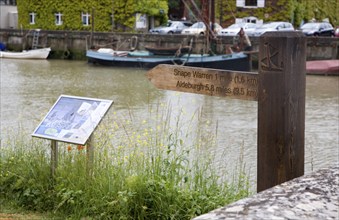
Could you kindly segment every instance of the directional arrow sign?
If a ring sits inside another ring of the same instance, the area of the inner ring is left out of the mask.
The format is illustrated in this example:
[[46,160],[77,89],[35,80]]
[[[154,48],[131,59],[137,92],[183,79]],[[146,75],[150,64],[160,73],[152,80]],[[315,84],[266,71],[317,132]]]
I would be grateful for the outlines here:
[[148,71],[147,76],[148,78],[157,88],[162,89],[201,94],[213,96],[227,97],[245,100],[257,101],[258,97],[258,74],[253,72],[243,72],[219,70],[215,69],[199,68],[174,65],[162,64]]

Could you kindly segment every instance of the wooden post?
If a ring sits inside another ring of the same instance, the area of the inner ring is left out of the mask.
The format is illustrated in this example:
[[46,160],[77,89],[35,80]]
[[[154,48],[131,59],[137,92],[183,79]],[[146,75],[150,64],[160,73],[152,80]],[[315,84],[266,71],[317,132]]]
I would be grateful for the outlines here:
[[306,38],[299,32],[269,32],[260,37],[259,52],[259,77],[258,100],[258,149],[257,182],[257,191],[259,192],[292,179],[304,175],[304,142],[305,120],[305,84],[306,78],[305,74],[306,62]]
[[249,70],[252,71],[253,69],[253,56],[257,56],[258,55],[258,51],[244,51],[242,52],[248,56],[249,66]]
[[57,141],[55,140],[51,140],[51,174],[53,178],[55,176],[55,172],[58,164],[58,150]]

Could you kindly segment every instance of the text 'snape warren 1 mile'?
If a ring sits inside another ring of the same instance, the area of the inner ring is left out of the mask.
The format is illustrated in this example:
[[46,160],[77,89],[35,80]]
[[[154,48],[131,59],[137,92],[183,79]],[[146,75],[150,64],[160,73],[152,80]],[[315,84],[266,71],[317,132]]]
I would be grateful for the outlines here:
[[229,71],[213,69],[179,66],[175,65],[161,64],[151,70],[147,74],[148,79],[158,88],[162,89],[201,94],[213,96],[228,97],[238,99],[258,101],[258,74],[256,73]]

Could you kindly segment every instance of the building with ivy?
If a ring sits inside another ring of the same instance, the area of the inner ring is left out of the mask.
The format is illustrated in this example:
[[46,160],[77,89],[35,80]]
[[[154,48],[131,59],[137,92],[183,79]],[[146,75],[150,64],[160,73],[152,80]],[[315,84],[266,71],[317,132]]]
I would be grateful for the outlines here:
[[[50,0],[0,0],[1,14],[1,28],[13,28],[55,30],[65,30],[110,31],[136,31],[136,27],[146,31],[150,28],[165,23],[169,19],[180,19],[184,18],[194,22],[201,19],[199,16],[199,10],[203,10],[202,3],[207,0],[99,0],[81,0],[77,1],[67,0],[60,1]],[[264,22],[273,21],[288,21],[292,23],[297,27],[304,22],[315,20],[321,20],[326,19],[334,25],[339,25],[338,17],[339,5],[339,0],[231,0],[208,0],[214,3],[214,9],[213,18],[218,23],[225,27],[244,17],[255,17]],[[4,6],[11,7],[10,11],[3,11]],[[8,19],[7,13],[11,13],[12,17],[11,22]],[[13,5],[17,5],[17,12],[13,10]]]
[[245,17],[255,17],[261,19],[265,22],[274,21],[287,21],[292,23],[296,27],[305,22],[308,22],[314,20],[320,21],[325,20],[329,21],[333,25],[339,25],[339,0],[215,0],[215,17],[216,21],[224,26],[234,23],[237,19]]
[[[114,30],[129,31],[134,29],[137,18],[144,18],[145,14],[148,17],[153,17],[160,21],[167,19],[168,5],[168,0],[103,0],[89,0],[85,1],[81,0],[77,1],[67,0],[60,1],[50,0],[17,0],[18,18],[18,24],[25,29],[36,29],[36,28],[48,30],[77,30],[110,31]],[[138,17],[136,15],[144,15]]]

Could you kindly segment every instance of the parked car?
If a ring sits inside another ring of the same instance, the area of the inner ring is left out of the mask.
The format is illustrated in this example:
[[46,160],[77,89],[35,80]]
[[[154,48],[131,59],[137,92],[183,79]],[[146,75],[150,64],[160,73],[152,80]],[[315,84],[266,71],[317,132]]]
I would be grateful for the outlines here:
[[278,22],[271,22],[265,23],[262,25],[256,28],[254,32],[251,34],[248,35],[250,36],[260,36],[266,32],[275,31],[293,31],[295,30],[292,24],[288,22],[280,22],[276,21]]
[[257,26],[256,24],[252,23],[235,23],[226,28],[222,29],[218,32],[218,35],[223,36],[236,36],[239,32],[242,27],[247,35],[252,35]]
[[192,24],[191,22],[187,21],[170,21],[164,26],[160,26],[152,29],[151,28],[149,32],[153,34],[180,34],[182,30],[191,26]]
[[334,37],[339,37],[339,27],[338,25],[335,29],[334,35],[336,36]]
[[310,22],[302,25],[300,29],[306,36],[334,36],[334,30],[333,26],[330,23],[326,22]]
[[[181,33],[184,34],[204,35],[205,35],[206,29],[206,24],[205,26],[204,22],[197,22],[190,26],[190,27],[183,30],[182,31]],[[217,33],[223,28],[217,23],[214,23],[214,32]]]

